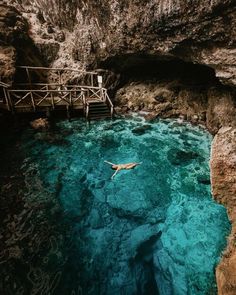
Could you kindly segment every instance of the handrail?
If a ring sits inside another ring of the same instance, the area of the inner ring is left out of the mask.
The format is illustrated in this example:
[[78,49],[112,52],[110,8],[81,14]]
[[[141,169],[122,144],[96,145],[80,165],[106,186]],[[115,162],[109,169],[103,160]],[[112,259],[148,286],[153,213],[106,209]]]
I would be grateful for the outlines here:
[[83,74],[98,75],[98,73],[94,72],[84,71],[75,69],[67,68],[53,68],[43,67],[27,66],[17,66],[17,68],[26,69],[44,70],[51,71],[72,71],[77,72]]
[[[58,89],[60,90],[52,89],[20,89],[9,89],[9,91],[19,92],[26,91],[38,91],[43,92],[52,91],[76,91],[73,89]],[[106,88],[102,88],[95,86],[73,85],[56,84],[52,86],[60,86],[62,85],[66,87],[73,87],[79,89],[77,90],[82,90],[82,88],[90,90],[89,89],[99,90],[102,89],[102,90],[106,90]],[[46,85],[50,86],[50,84],[44,84],[46,87]],[[28,85],[30,85],[29,83]],[[33,85],[32,83],[31,85]],[[42,84],[41,86],[43,86]]]
[[113,117],[114,110],[114,106],[108,94],[107,95],[107,91],[105,91],[105,94],[106,102],[107,100],[110,105],[111,111],[111,117]]
[[[60,93],[62,92],[66,93],[67,91],[67,93],[71,92],[75,92],[75,89],[67,90],[69,89],[48,89],[50,90],[42,89],[10,89],[8,90],[11,94],[11,92],[19,93],[24,92],[41,92],[43,93],[50,92],[48,93],[52,92],[50,93],[56,92]],[[76,91],[83,91],[79,89],[79,90]]]

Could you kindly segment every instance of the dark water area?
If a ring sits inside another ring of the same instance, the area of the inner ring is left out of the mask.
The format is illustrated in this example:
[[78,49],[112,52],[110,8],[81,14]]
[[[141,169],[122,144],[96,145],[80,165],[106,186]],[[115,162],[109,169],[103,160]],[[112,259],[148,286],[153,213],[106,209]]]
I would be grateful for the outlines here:
[[[9,162],[16,165],[15,176],[1,182],[1,209],[2,217],[0,239],[1,250],[0,259],[1,270],[0,279],[0,294],[73,294],[112,295],[125,294],[149,295],[160,294],[217,294],[214,272],[226,243],[226,237],[230,231],[230,227],[225,208],[213,201],[211,194],[209,164],[211,136],[206,130],[173,120],[164,120],[148,123],[138,116],[128,119],[118,119],[114,121],[93,122],[89,126],[81,119],[69,121],[60,119],[49,131],[35,131],[28,127],[23,132],[11,135],[1,142],[1,176],[6,173]],[[105,160],[115,163],[143,162],[133,170],[122,170],[112,179],[113,170]],[[12,196],[12,201],[5,202],[10,192]]]

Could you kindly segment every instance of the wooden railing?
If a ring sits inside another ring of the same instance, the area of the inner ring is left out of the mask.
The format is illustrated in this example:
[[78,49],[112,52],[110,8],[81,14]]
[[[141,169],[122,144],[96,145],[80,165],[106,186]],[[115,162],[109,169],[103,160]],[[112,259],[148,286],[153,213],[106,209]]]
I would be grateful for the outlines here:
[[[7,109],[13,112],[19,108],[28,108],[34,111],[39,110],[43,107],[54,109],[58,106],[64,106],[72,108],[79,105],[83,108],[87,118],[89,110],[89,102],[98,101],[102,101],[107,104],[111,111],[111,117],[113,114],[113,105],[107,93],[107,89],[98,87],[86,86],[71,85],[55,84],[48,84],[38,83],[36,84],[31,84],[31,89],[10,89],[5,87],[5,85],[1,84],[0,85],[3,89]],[[20,86],[29,86],[29,84],[22,85]]]
[[43,72],[50,76],[50,73],[56,73],[57,77],[57,82],[59,83],[63,83],[62,78],[63,78],[63,74],[67,72],[74,73],[76,77],[75,78],[80,85],[83,82],[85,82],[87,86],[98,86],[97,78],[98,74],[97,72],[93,71],[86,71],[69,68],[51,68],[43,67],[23,66],[18,66],[17,69],[25,71],[25,73],[27,77],[30,84],[33,83],[33,78],[31,74],[34,73],[38,73]]
[[18,107],[32,107],[35,112],[37,107],[52,107],[54,110],[56,105],[63,105],[73,107],[74,104],[79,104],[84,105],[86,98],[84,94],[84,90],[80,88],[74,88],[68,89],[64,88],[52,89],[45,89],[46,86],[40,89],[11,89],[7,90],[8,94],[9,102],[13,110]]
[[[87,72],[73,69],[61,68],[29,67],[31,66],[21,66],[17,68],[24,70],[26,72],[28,79],[27,83],[14,84],[13,89],[9,85],[0,81],[0,87],[2,90],[3,97],[0,101],[0,108],[5,108],[14,113],[18,109],[23,108],[35,111],[45,108],[55,109],[56,107],[63,106],[73,108],[82,108],[87,118],[88,117],[89,109],[89,102],[101,101],[107,104],[111,111],[111,117],[113,114],[113,105],[107,93],[107,89],[102,87],[100,83],[97,87],[98,81],[97,76],[99,75],[95,72]],[[32,78],[31,71],[54,71],[58,74],[57,76],[59,81],[55,83],[33,83]],[[68,85],[62,82],[62,74],[66,71],[70,71],[78,74],[78,80],[84,77],[88,80],[86,85]]]
[[110,107],[111,113],[111,117],[113,117],[114,112],[114,108],[113,104],[110,99],[107,93],[107,91],[105,88],[105,96],[106,102]]

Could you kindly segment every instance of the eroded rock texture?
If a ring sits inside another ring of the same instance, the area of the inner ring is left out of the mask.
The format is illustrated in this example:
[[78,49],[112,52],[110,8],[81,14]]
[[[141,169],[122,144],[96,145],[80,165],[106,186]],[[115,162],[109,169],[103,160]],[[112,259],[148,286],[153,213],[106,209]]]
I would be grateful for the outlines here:
[[173,81],[167,81],[143,82],[137,81],[126,85],[117,91],[115,98],[115,103],[117,112],[134,111],[146,111],[152,113],[147,116],[150,117],[162,117],[167,118],[180,116],[194,123],[200,123],[206,125],[211,132],[211,133],[216,134],[219,128],[227,126],[236,126],[236,121],[235,114],[236,110],[235,105],[235,91],[228,89],[228,90],[213,86],[207,87],[186,86],[179,81],[175,80]]
[[232,232],[229,238],[228,247],[219,266],[217,267],[216,275],[219,293],[221,295],[229,294],[232,295],[236,293],[236,279],[235,275],[236,271],[236,253],[235,249],[236,239],[236,171],[236,129],[228,127],[229,128],[221,128],[216,136],[215,136],[212,147],[211,164],[211,171],[212,193],[216,200],[226,206],[230,218],[232,223]]
[[0,6],[0,72],[1,80],[8,82],[12,80],[15,73],[16,50],[14,44],[19,42],[26,37],[24,33],[27,29],[27,24],[25,20],[19,15],[15,9],[10,9],[6,7]]
[[13,7],[9,7],[4,5],[0,5],[0,78],[2,82],[10,83],[13,81],[16,70],[15,65],[23,65],[27,64],[32,65],[41,65],[41,58],[36,48],[33,43],[28,34],[29,30],[29,26],[27,20]]
[[[31,24],[31,35],[39,46],[51,46],[53,52],[50,60],[62,65],[70,65],[74,64],[86,66],[91,64],[96,65],[100,61],[115,56],[140,52],[162,56],[177,57],[184,60],[207,65],[215,69],[217,77],[225,84],[236,85],[236,72],[235,68],[236,58],[236,29],[236,6],[234,0],[211,0],[207,1],[197,0],[164,0],[120,1],[110,0],[102,1],[92,0],[82,1],[78,0],[70,1],[61,1],[7,0],[8,4],[13,4],[21,11]],[[59,45],[58,55],[54,53]]]

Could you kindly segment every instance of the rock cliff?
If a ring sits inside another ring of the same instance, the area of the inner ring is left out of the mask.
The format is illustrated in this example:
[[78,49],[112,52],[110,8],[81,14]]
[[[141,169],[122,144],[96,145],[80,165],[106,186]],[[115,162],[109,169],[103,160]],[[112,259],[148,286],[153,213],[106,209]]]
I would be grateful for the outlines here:
[[225,252],[222,260],[216,271],[216,275],[219,293],[219,295],[223,295],[227,294],[231,295],[236,294],[236,279],[235,275],[236,271],[236,253],[235,249],[236,239],[236,168],[236,128],[226,127],[220,129],[213,141],[212,147],[211,164],[211,175],[212,191],[213,195],[217,200],[228,208],[228,214],[232,223],[232,232],[229,238],[228,248]]

